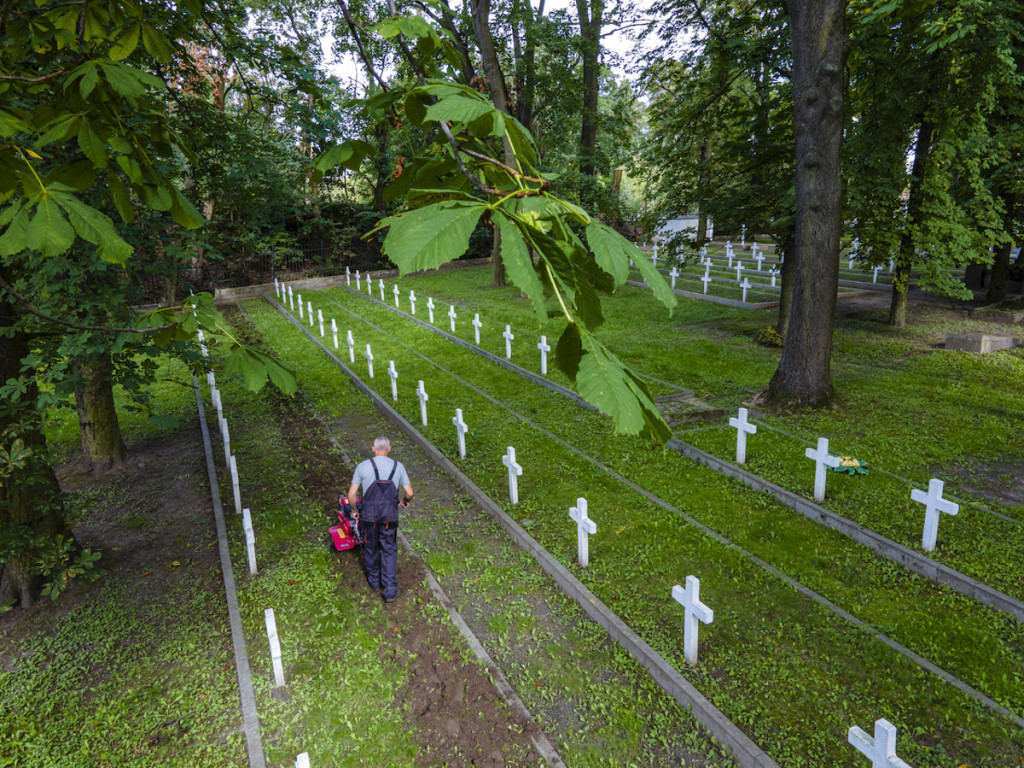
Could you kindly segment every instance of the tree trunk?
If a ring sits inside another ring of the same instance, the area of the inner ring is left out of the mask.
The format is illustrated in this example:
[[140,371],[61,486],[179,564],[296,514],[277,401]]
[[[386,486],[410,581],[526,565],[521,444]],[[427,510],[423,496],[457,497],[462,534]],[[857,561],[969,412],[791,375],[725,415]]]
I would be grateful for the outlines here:
[[86,361],[80,360],[74,364],[74,369],[82,379],[82,383],[75,391],[76,408],[78,414],[82,447],[87,468],[94,472],[102,473],[121,466],[127,457],[127,452],[121,433],[113,396],[112,368],[109,355],[99,360]]
[[438,22],[451,36],[452,42],[459,54],[459,66],[464,84],[472,86],[476,76],[471,57],[469,47],[456,22],[455,15],[448,4],[448,0],[441,0],[441,17]]
[[782,339],[786,339],[788,332],[792,307],[795,259],[792,255],[795,248],[795,234],[791,231],[786,234],[782,247],[781,254],[783,258],[781,271],[780,300],[776,329]]
[[987,264],[976,262],[972,262],[966,266],[964,281],[967,288],[973,291],[984,287],[984,282],[987,270]]
[[1008,239],[995,251],[991,278],[985,300],[990,303],[997,303],[1005,300],[1007,295],[1007,285],[1009,277],[1010,263],[1010,254],[1012,247],[1013,225],[1016,199],[1014,193],[1004,189],[1001,195],[1003,199],[1005,211],[1003,216],[1005,232]]
[[598,124],[598,116],[600,36],[604,6],[603,0],[592,0],[589,8],[586,0],[576,0],[582,43],[581,57],[582,61],[582,80],[583,96],[580,147],[580,171],[583,176],[592,178],[581,180],[581,203],[587,206],[592,204],[590,190],[596,170],[596,143]]
[[915,254],[915,237],[922,214],[923,185],[934,134],[934,124],[920,115],[918,121],[920,126],[915,147],[915,160],[912,168],[909,192],[907,221],[901,238],[899,252],[896,259],[889,323],[893,327],[905,327],[908,298],[909,280]]
[[794,126],[796,167],[795,178],[795,247],[785,260],[794,260],[793,290],[789,324],[780,363],[765,392],[766,403],[776,410],[803,406],[818,407],[830,404],[832,397],[830,364],[837,292],[842,209],[841,150],[842,145],[844,77],[848,40],[845,25],[846,0],[791,0],[787,4],[790,15],[793,70]]
[[709,174],[707,167],[710,156],[710,138],[705,136],[701,143],[699,151],[698,192],[699,196],[698,207],[698,220],[696,236],[696,244],[698,248],[708,242],[707,231],[707,200],[710,182]]

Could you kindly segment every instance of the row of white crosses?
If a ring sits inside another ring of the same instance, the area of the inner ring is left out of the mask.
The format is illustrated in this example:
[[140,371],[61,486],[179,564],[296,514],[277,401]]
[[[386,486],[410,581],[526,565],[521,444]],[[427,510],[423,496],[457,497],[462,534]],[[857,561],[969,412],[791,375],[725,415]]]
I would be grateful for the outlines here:
[[[924,505],[926,510],[922,544],[924,550],[930,552],[935,550],[940,514],[957,515],[959,510],[958,504],[942,497],[944,486],[943,480],[931,478],[927,492],[917,489],[911,489],[911,499]],[[804,455],[815,462],[814,500],[820,502],[825,500],[827,469],[839,466],[840,460],[837,456],[829,455],[829,438],[819,437],[816,449],[807,448]],[[749,422],[747,408],[738,408],[738,416],[729,418],[729,425],[737,430],[736,464],[745,464],[746,454],[746,438],[748,434],[756,434],[757,426]]]

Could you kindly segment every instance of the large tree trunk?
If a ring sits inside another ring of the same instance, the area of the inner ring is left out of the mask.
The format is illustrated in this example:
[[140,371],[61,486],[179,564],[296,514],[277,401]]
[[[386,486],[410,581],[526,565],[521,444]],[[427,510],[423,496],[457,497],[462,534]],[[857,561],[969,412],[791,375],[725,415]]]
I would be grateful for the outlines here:
[[513,17],[513,44],[516,67],[516,116],[520,123],[528,130],[532,131],[532,119],[535,100],[536,74],[536,38],[535,23],[543,17],[545,0],[541,0],[535,18],[531,4],[522,0],[513,0],[514,16],[519,16],[522,20],[522,35],[520,35],[517,20]]
[[598,115],[600,38],[604,5],[603,0],[592,0],[589,9],[587,0],[576,0],[582,43],[582,80],[583,96],[580,147],[580,173],[585,177],[581,183],[581,203],[587,206],[593,204],[589,194],[591,190],[596,169],[596,144],[598,125]]
[[[0,486],[0,531],[5,539],[18,532],[30,536],[41,536],[46,541],[53,541],[57,535],[71,536],[64,520],[60,488],[52,468],[48,463],[45,439],[40,426],[41,417],[36,408],[38,392],[34,377],[29,377],[25,393],[11,397],[0,414],[0,433],[15,427],[8,440],[4,440],[4,449],[9,450],[16,439],[20,438],[32,453],[24,467],[15,470]],[[34,564],[40,553],[29,541],[5,557],[0,584],[0,602],[14,601],[25,609],[30,608],[39,597],[42,581]],[[0,299],[0,326],[9,329],[7,334],[0,334],[0,382],[21,378],[22,361],[30,352],[28,340],[18,324],[18,310],[11,300]],[[3,269],[5,280],[13,282],[8,270]]]
[[698,203],[698,222],[696,236],[696,244],[699,248],[708,241],[707,232],[707,198],[709,193],[710,179],[708,168],[708,163],[710,159],[710,138],[705,136],[700,145],[699,154],[698,188],[700,197]]
[[793,67],[794,123],[796,167],[795,180],[796,215],[794,251],[785,258],[794,261],[793,297],[790,318],[780,363],[765,392],[766,403],[776,410],[803,406],[820,407],[832,402],[830,363],[838,284],[839,247],[842,222],[841,150],[843,134],[843,88],[848,39],[845,27],[846,0],[791,0],[787,4],[790,15]]
[[980,289],[984,286],[984,281],[988,267],[985,263],[973,262],[966,266],[964,282],[966,287],[972,291]]
[[112,366],[108,355],[99,360],[84,361],[80,360],[75,363],[74,368],[81,378],[83,383],[74,390],[85,464],[91,471],[101,473],[121,466],[127,457],[127,451],[122,436],[113,397]]
[[909,281],[915,254],[915,235],[922,216],[922,206],[923,186],[934,133],[934,124],[920,115],[918,120],[920,125],[915,146],[915,160],[912,168],[909,193],[907,222],[901,237],[899,252],[895,261],[895,269],[890,310],[889,325],[893,327],[905,327],[907,309]]
[[792,255],[795,249],[795,234],[791,230],[786,235],[781,247],[782,262],[779,311],[776,326],[776,330],[783,339],[787,337],[792,308],[795,265],[795,259]]
[[1016,198],[1012,192],[1005,189],[1001,193],[1005,210],[1003,218],[1007,240],[995,251],[991,278],[986,296],[987,302],[992,303],[1000,302],[1006,300],[1010,266],[1010,254],[1012,247],[1013,226]]

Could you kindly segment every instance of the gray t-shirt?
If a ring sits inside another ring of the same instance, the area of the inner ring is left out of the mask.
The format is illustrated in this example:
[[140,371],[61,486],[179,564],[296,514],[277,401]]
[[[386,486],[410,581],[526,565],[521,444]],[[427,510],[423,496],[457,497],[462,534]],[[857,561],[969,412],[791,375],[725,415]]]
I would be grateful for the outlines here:
[[381,480],[386,480],[391,473],[393,467],[398,464],[392,481],[399,490],[411,483],[403,464],[385,456],[375,456],[360,463],[356,468],[351,482],[361,487],[361,494],[365,494],[368,487],[376,481],[372,461],[376,466]]

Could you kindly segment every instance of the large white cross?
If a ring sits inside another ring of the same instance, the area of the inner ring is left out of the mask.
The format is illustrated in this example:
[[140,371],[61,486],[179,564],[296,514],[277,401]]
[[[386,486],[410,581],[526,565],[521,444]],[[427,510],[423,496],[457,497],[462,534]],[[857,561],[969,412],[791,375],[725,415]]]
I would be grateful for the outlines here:
[[673,266],[669,272],[671,279],[671,288],[674,290],[676,286],[676,280],[679,275],[679,272],[677,268]]
[[541,353],[541,372],[543,375],[547,375],[547,353],[552,350],[546,341],[546,336],[542,336],[540,342],[537,346]]
[[506,341],[506,355],[507,359],[511,359],[511,341],[515,338],[510,329],[510,325],[506,325],[506,329],[502,335]]
[[743,262],[741,260],[737,260],[736,267],[736,277],[737,283],[741,278],[742,272],[744,268]]
[[396,309],[400,308],[399,307],[399,302],[400,290],[397,284],[393,288],[394,301]]
[[751,285],[749,281],[749,278],[745,277],[741,285],[742,289],[742,301],[745,302],[747,301],[747,295]]
[[700,279],[703,284],[703,293],[707,295],[708,289],[708,285],[712,280],[708,270]]
[[275,677],[275,687],[283,687],[285,683],[281,651],[273,609],[269,608],[265,610],[265,621],[272,660],[272,664]]
[[757,430],[756,425],[748,422],[748,410],[742,407],[738,409],[738,417],[730,417],[729,421],[729,425],[737,429],[737,437],[736,460],[737,464],[745,464],[746,442],[746,438],[747,434],[756,434]]
[[385,301],[384,288],[384,283],[381,278],[379,281],[379,289],[381,303]]
[[416,299],[415,296],[414,291],[410,290],[409,297],[410,304],[411,308],[411,314],[415,316],[415,303]]
[[322,310],[318,309],[317,313],[319,324],[320,336],[323,337],[324,335],[324,321],[322,313]]
[[596,523],[588,517],[587,501],[583,498],[577,498],[577,505],[569,510],[571,519],[577,523],[578,537],[578,562],[581,567],[587,567],[589,559],[588,547],[589,535],[597,533]]
[[427,305],[428,311],[429,321],[432,325],[434,321],[433,317],[434,303],[432,297],[428,297]]
[[896,740],[897,728],[884,719],[878,719],[875,723],[874,734],[873,738],[860,728],[856,726],[851,727],[848,732],[848,742],[860,752],[870,759],[872,768],[911,768],[908,764],[896,755]]
[[331,324],[334,347],[337,350],[339,346],[338,341],[338,330],[336,320],[332,317]]
[[347,330],[347,341],[349,349],[350,355],[350,363],[354,363],[354,339],[351,330]]
[[472,321],[475,331],[475,342],[479,347],[480,341],[480,329],[482,325],[478,314],[474,314],[474,320]]
[[817,449],[805,449],[805,456],[815,461],[816,467],[815,471],[814,500],[823,501],[825,496],[826,476],[826,468],[833,468],[839,465],[839,457],[829,455],[828,450],[829,442],[828,438],[820,437],[817,444]]
[[309,300],[307,303],[307,313],[309,326],[312,328],[313,326],[313,316],[311,303]]
[[351,281],[350,278],[350,267],[346,265],[345,269],[346,285],[349,286]]
[[522,467],[516,461],[515,450],[513,446],[508,446],[506,455],[502,456],[502,463],[508,468],[509,480],[510,498],[513,505],[518,503],[518,484],[517,480],[518,476],[522,474]]
[[450,305],[449,313],[447,313],[450,320],[450,329],[453,334],[455,333],[455,323],[457,316],[454,307],[454,305]]
[[398,375],[396,370],[394,360],[389,360],[388,374],[391,379],[391,385],[393,400],[398,401],[397,381]]
[[911,499],[925,505],[926,511],[922,546],[925,551],[934,551],[936,542],[940,513],[956,515],[959,508],[958,504],[942,498],[944,482],[938,479],[932,478],[929,483],[928,493],[915,488],[911,492]]
[[371,345],[367,343],[366,348],[365,357],[366,357],[368,368],[368,377],[372,379],[374,375],[373,372],[373,362],[374,358],[371,351]]
[[459,452],[460,458],[465,458],[466,453],[465,446],[465,435],[469,430],[463,419],[462,408],[457,408],[455,417],[452,418],[452,423],[456,428],[457,432]]
[[427,427],[427,416],[426,403],[429,397],[424,388],[424,384],[423,380],[419,380],[417,385],[416,394],[420,401],[421,419],[422,425]]
[[681,585],[675,585],[672,589],[672,597],[683,606],[685,611],[684,630],[684,654],[686,661],[690,664],[697,664],[698,636],[698,621],[707,624],[713,623],[713,611],[700,601],[700,582],[695,576],[689,575],[686,579],[686,586],[685,590]]
[[299,309],[300,319],[303,319],[304,315],[304,307],[300,292],[297,296],[298,305]]
[[293,291],[291,286],[289,284],[288,289],[288,298],[291,312],[294,312],[294,296]]

